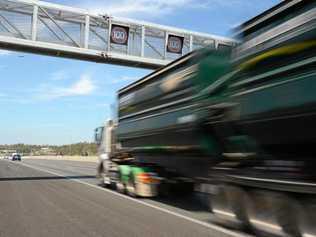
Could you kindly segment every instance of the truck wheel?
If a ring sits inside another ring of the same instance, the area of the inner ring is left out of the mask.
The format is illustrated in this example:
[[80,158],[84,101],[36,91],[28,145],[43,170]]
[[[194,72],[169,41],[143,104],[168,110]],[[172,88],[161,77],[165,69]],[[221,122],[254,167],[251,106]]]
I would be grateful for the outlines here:
[[254,232],[259,236],[265,236],[267,233],[279,236],[283,234],[282,227],[278,224],[277,217],[278,208],[275,209],[275,205],[277,198],[274,193],[268,192],[259,191],[251,192],[251,200],[247,203],[246,208],[248,218]]
[[247,193],[241,188],[233,186],[227,185],[220,185],[217,190],[213,197],[211,197],[211,202],[210,207],[215,216],[215,221],[219,222],[224,225],[235,228],[241,229],[249,226],[247,216],[245,210],[245,203],[249,200]]
[[301,203],[301,208],[303,205],[303,209],[302,207],[299,214],[299,227],[301,236],[316,236],[316,200],[311,198],[309,199],[303,199]]
[[122,194],[125,194],[126,192],[126,188],[124,184],[120,181],[119,180],[116,184],[116,191]]
[[281,211],[278,214],[278,221],[279,223],[282,227],[285,233],[291,236],[300,236],[299,223],[299,213],[303,212],[302,211],[302,208],[298,202],[293,198],[292,198],[287,195],[281,195],[282,201]]
[[277,236],[299,236],[298,224],[296,220],[298,213],[298,206],[295,201],[289,198],[286,194],[269,191],[254,191],[251,195],[251,199],[247,203],[246,207],[247,213],[248,218],[254,232],[259,236],[270,234]]
[[248,193],[242,188],[237,186],[231,186],[231,185],[226,187],[227,197],[227,198],[230,204],[231,203],[232,210],[233,212],[236,217],[238,225],[239,226],[236,227],[246,229],[244,228],[249,228],[250,224],[245,210],[245,206],[249,199]]
[[111,184],[104,184],[104,185],[107,189],[111,189],[112,190],[116,189],[116,184],[113,182],[109,183]]
[[97,173],[96,177],[100,179],[102,178],[102,174],[104,171],[103,162],[100,162],[97,167]]
[[126,187],[124,183],[122,181],[122,175],[119,171],[118,176],[118,181],[117,181],[115,186],[117,191],[118,192],[124,194],[126,193]]
[[105,183],[104,182],[104,174],[101,174],[99,178],[99,186],[103,187],[107,187]]
[[133,180],[131,180],[127,183],[126,187],[126,191],[129,196],[133,197],[137,197],[136,189],[135,186],[135,182],[134,184]]
[[211,205],[210,203],[211,210],[215,217],[215,221],[221,223],[219,224],[230,225],[233,221],[234,223],[234,215],[231,210],[230,205],[228,202],[227,197],[225,192],[225,188],[222,184],[221,186],[217,186],[216,191],[216,192],[211,198]]

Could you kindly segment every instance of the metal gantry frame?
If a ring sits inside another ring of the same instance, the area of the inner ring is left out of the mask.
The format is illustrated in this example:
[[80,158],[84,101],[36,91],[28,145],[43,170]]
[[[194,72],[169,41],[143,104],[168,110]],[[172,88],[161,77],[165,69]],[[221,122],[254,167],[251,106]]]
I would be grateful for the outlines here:
[[[91,61],[154,69],[164,65],[184,54],[198,48],[210,45],[216,48],[222,45],[232,45],[236,42],[229,38],[196,32],[140,21],[116,17],[108,15],[99,15],[93,14],[86,10],[61,5],[35,0],[0,0],[0,47],[4,49],[56,56],[72,58]],[[129,29],[128,44],[124,45],[116,44],[110,41],[111,33],[111,28],[113,24],[123,26],[127,26]],[[171,53],[166,50],[166,44],[168,39],[168,35],[176,35],[183,38],[183,47],[182,54]]]

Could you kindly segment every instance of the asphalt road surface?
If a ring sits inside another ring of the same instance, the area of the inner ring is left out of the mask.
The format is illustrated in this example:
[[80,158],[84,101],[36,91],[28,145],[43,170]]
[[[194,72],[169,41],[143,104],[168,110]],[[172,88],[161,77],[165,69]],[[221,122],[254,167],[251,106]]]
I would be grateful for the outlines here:
[[185,208],[164,200],[133,199],[97,186],[98,181],[94,178],[95,174],[95,163],[68,161],[36,160],[26,159],[21,162],[16,162],[0,160],[0,237],[53,237],[72,237],[142,236],[215,236],[245,236],[241,234],[227,230],[207,222],[207,212],[191,207]]

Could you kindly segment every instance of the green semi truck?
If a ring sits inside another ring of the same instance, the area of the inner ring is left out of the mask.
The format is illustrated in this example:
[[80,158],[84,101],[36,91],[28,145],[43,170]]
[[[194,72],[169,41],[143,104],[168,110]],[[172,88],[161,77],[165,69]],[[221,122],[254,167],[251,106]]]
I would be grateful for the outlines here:
[[167,195],[175,190],[183,192],[193,191],[206,197],[214,220],[224,225],[249,231],[259,235],[316,237],[316,178],[315,174],[316,116],[316,2],[305,0],[286,0],[240,26],[236,31],[236,37],[241,41],[237,46],[223,45],[216,48],[210,47],[190,53],[118,91],[118,118],[114,121],[108,121],[105,126],[96,129],[96,140],[99,144],[101,161],[98,169],[100,178],[104,184],[132,196],[153,197],[159,195]]
[[[207,176],[210,167],[215,163],[217,158],[210,159],[206,150],[215,151],[209,145],[209,139],[208,134],[200,133],[199,119],[200,113],[195,111],[203,108],[197,95],[204,85],[199,76],[199,65],[201,59],[209,60],[209,55],[213,53],[217,60],[222,57],[219,50],[211,48],[194,52],[179,59],[124,88],[118,92],[118,122],[108,121],[106,125],[96,130],[96,139],[99,143],[104,162],[101,163],[100,169],[104,171],[104,167],[110,166],[109,172],[110,178],[107,174],[105,180],[106,185],[114,186],[121,192],[125,191],[132,195],[151,197],[155,196],[162,192],[167,192],[176,189],[180,186],[185,190],[193,189],[197,177],[203,178]],[[226,60],[230,54],[228,49],[222,63],[226,65]]]

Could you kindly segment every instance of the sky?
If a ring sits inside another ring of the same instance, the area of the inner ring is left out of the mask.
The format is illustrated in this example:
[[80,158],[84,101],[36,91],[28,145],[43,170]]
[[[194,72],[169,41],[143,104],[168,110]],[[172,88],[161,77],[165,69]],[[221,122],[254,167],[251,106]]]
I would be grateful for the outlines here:
[[[35,144],[67,144],[85,141],[89,142],[93,141],[93,130],[100,125],[113,114],[112,106],[115,101],[117,90],[122,87],[148,74],[151,70],[138,69],[113,65],[99,64],[90,62],[6,51],[0,51],[0,114],[1,118],[0,129],[0,144],[14,144],[18,143]],[[278,3],[281,0],[145,0],[50,0],[49,2],[78,7],[85,8],[94,13],[104,13],[162,24],[197,31],[225,36],[230,36],[232,28]]]

